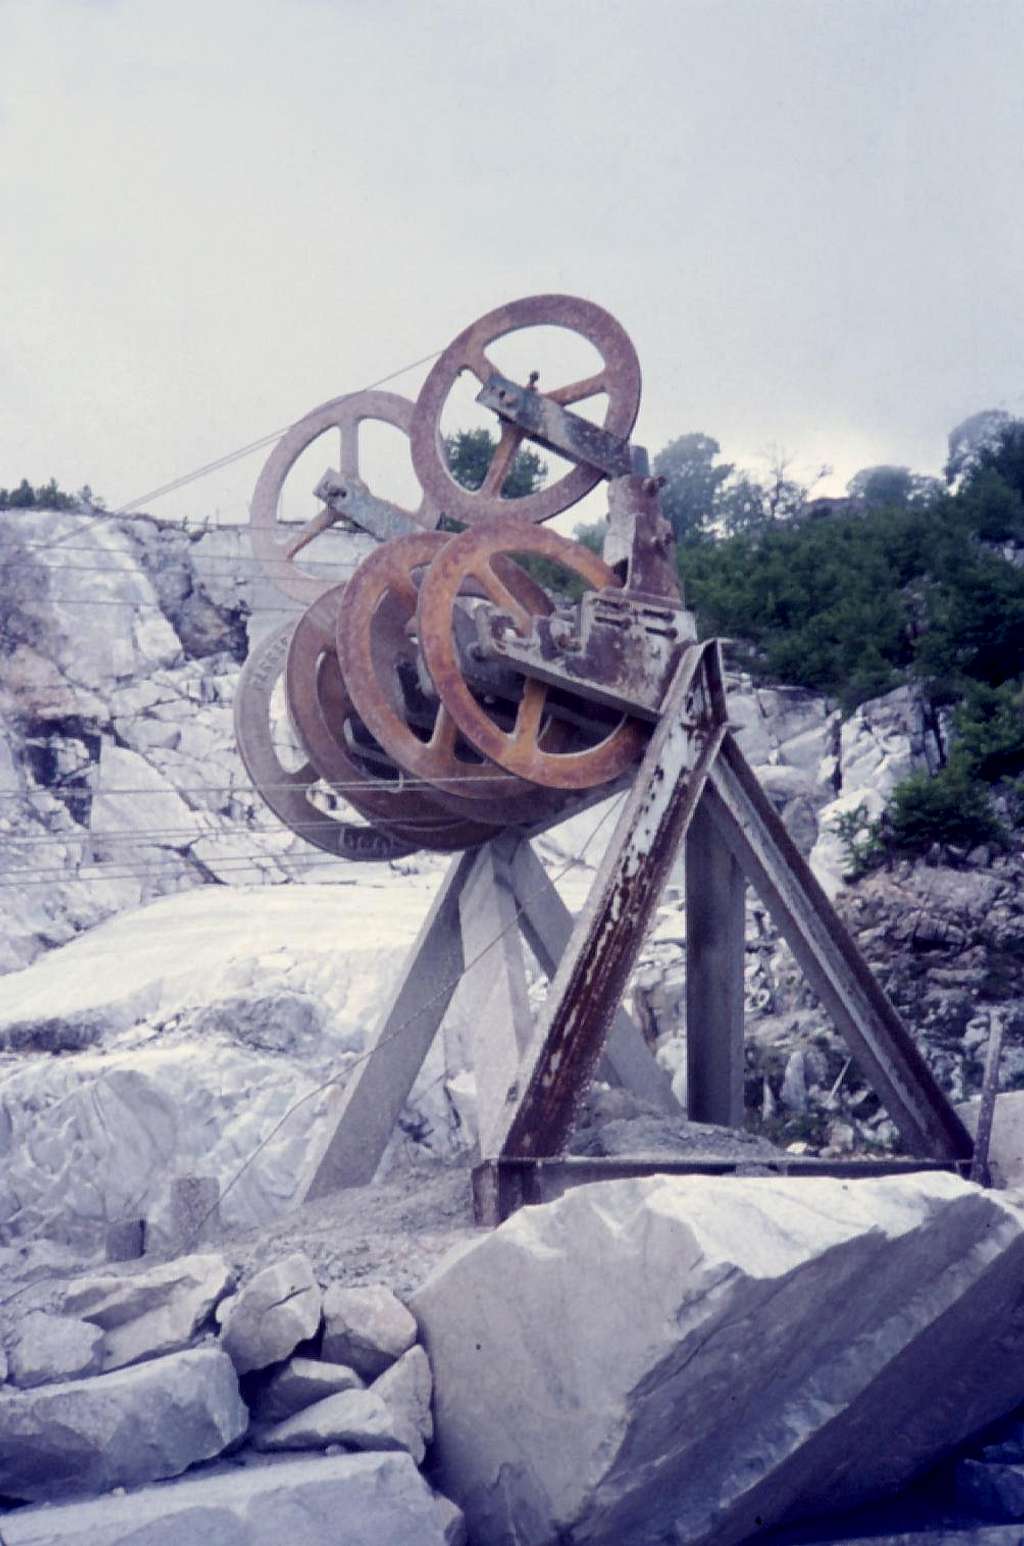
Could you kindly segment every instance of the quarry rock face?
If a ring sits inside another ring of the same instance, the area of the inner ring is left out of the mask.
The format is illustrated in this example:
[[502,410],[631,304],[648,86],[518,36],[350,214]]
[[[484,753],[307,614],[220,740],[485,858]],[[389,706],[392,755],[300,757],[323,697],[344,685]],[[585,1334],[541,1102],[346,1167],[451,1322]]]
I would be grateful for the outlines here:
[[[29,1501],[95,1493],[178,1475],[194,1463],[217,1456],[246,1431],[249,1419],[229,1357],[213,1347],[172,1354],[132,1369],[20,1391],[0,1391],[0,1495]],[[2,1534],[9,1534],[5,1517]]]
[[582,1186],[551,1205],[523,1209],[499,1229],[448,1258],[412,1301],[435,1376],[436,1481],[466,1510],[471,1539],[493,1546],[547,1546],[564,1539],[596,1546],[728,1546],[791,1519],[840,1510],[896,1487],[1020,1400],[1024,1325],[1019,1306],[1024,1260],[1024,1209],[943,1172],[874,1180],[660,1177]]
[[446,1500],[434,1496],[407,1454],[395,1452],[306,1458],[184,1479],[171,1486],[146,1487],[129,1495],[43,1508],[22,1509],[2,1518],[5,1546],[202,1546],[278,1546],[301,1542],[303,1546],[462,1546],[464,1535],[460,1513]]

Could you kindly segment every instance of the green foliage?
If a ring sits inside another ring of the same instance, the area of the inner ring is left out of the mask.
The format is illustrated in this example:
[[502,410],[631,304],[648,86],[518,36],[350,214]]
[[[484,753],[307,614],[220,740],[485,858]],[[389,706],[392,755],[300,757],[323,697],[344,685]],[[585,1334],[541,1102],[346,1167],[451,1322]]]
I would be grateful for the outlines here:
[[994,472],[1017,494],[1024,495],[1024,419],[1007,419],[981,438],[975,445],[970,459],[964,471],[964,483],[966,488],[985,472]]
[[977,470],[965,484],[958,498],[959,508],[963,522],[981,540],[991,542],[1004,542],[1024,539],[1024,493],[1010,485],[1000,474],[989,466]]
[[897,853],[917,853],[925,851],[934,843],[964,846],[1003,840],[1004,832],[988,789],[975,778],[964,763],[957,761],[935,775],[917,774],[898,785],[886,812],[884,834],[886,846]]
[[849,876],[855,879],[860,877],[881,860],[884,854],[884,845],[881,838],[881,822],[870,817],[866,804],[862,803],[852,810],[838,814],[831,823],[831,829],[837,836],[842,846]]
[[573,535],[574,540],[588,547],[596,553],[601,554],[607,527],[603,520],[595,523],[578,525],[574,530]]
[[662,511],[671,524],[678,541],[697,534],[713,520],[722,487],[734,471],[733,463],[716,464],[721,449],[717,440],[698,432],[683,435],[673,440],[654,457],[653,472],[666,480],[660,496]]
[[[490,465],[497,442],[486,428],[458,431],[455,435],[446,437],[444,442],[449,468],[455,480],[471,491],[481,487]],[[547,473],[547,466],[533,450],[520,448],[513,457],[501,489],[501,497],[508,499],[522,498],[535,492],[542,486]]]
[[860,510],[902,509],[912,504],[929,505],[941,496],[943,491],[940,479],[913,474],[906,466],[878,465],[862,469],[851,478],[847,485],[847,493]]
[[970,683],[953,717],[956,738],[954,756],[976,777],[992,783],[1024,772],[1024,679],[1006,681],[995,689],[983,683]]
[[91,493],[87,486],[77,495],[71,495],[61,490],[53,477],[44,485],[34,488],[23,478],[18,486],[12,489],[0,488],[0,510],[11,509],[36,509],[59,510],[79,509],[83,502],[92,502]]

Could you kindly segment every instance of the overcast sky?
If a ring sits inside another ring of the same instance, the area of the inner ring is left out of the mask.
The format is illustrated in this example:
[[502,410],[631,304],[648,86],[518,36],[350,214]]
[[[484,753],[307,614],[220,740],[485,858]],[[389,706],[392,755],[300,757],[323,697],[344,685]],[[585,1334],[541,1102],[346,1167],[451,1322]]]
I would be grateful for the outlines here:
[[[351,0],[0,0],[0,481],[87,483],[114,507],[445,344],[475,316],[515,296],[556,289],[593,298],[615,313],[635,341],[646,376],[638,439],[653,449],[691,429],[715,435],[729,459],[752,465],[768,445],[784,446],[801,465],[833,462],[838,486],[863,464],[895,462],[937,471],[949,427],[974,410],[999,404],[1024,413],[1024,0]],[[260,455],[150,507],[155,513],[241,516],[261,464]],[[423,370],[394,384],[414,397]]]

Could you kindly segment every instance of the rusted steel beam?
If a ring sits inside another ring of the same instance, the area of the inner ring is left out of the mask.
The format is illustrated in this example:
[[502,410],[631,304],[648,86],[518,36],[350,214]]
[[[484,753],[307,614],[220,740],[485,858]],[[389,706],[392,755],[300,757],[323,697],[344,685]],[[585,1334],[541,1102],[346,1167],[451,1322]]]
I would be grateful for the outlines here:
[[[555,976],[572,936],[573,918],[529,843],[507,834],[492,845],[509,853],[513,887],[519,910],[519,926],[540,967],[550,980]],[[665,1072],[660,1068],[639,1027],[622,1006],[616,1011],[605,1046],[605,1062],[598,1071],[599,1077],[611,1079],[667,1114],[677,1117],[682,1113]]]
[[910,1148],[935,1159],[970,1159],[974,1148],[969,1134],[945,1096],[894,1007],[883,992],[788,833],[731,735],[727,735],[704,792],[704,803],[720,835],[770,911],[774,921],[869,1081]]
[[414,532],[423,525],[390,502],[376,497],[355,473],[344,474],[329,468],[314,489],[314,496],[324,502],[333,516],[352,530],[363,530],[383,541]]
[[499,1154],[521,1156],[553,1155],[564,1147],[578,1101],[594,1071],[633,966],[725,730],[710,721],[710,693],[705,690],[705,660],[717,650],[713,644],[688,650],[666,697],[662,719],[655,730],[584,909],[578,917],[568,947],[552,983],[547,1005],[521,1064],[518,1082],[510,1088]]
[[550,1159],[534,1159],[506,1157],[481,1162],[472,1173],[475,1220],[480,1226],[496,1227],[520,1207],[553,1201],[575,1186],[602,1180],[622,1180],[660,1175],[679,1176],[704,1175],[713,1176],[740,1175],[746,1178],[810,1177],[817,1176],[851,1180],[940,1171],[965,1175],[970,1165],[962,1160],[921,1160],[898,1156],[880,1160],[856,1158],[832,1159],[784,1155],[767,1159],[691,1158],[675,1160],[665,1155],[609,1158],[573,1156]]
[[687,1111],[691,1120],[741,1128],[744,1118],[744,976],[745,954],[745,876],[705,811],[702,801],[695,812],[685,842],[686,1017]]
[[522,387],[496,371],[487,380],[476,399],[482,406],[492,409],[504,420],[522,429],[530,440],[578,465],[600,470],[608,477],[621,477],[630,474],[632,463],[629,439],[612,434],[530,387]]

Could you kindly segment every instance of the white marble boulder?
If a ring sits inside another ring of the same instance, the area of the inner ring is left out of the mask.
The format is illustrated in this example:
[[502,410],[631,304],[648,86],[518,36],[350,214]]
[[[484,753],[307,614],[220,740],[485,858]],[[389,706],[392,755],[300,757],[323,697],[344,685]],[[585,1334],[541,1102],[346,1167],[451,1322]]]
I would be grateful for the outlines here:
[[112,1496],[61,1506],[21,1509],[3,1518],[4,1546],[215,1546],[280,1546],[301,1542],[303,1546],[464,1546],[465,1534],[461,1514],[448,1500],[434,1495],[406,1453],[388,1453],[306,1457],[185,1478],[171,1486],[150,1486],[126,1496]]
[[213,1253],[186,1256],[132,1273],[121,1271],[98,1274],[76,1282],[63,1295],[62,1310],[102,1328],[106,1333],[103,1351],[103,1369],[107,1372],[189,1346],[233,1283],[232,1271],[221,1256]]
[[670,1539],[677,1546],[731,1546],[771,1526],[851,1505],[894,1488],[1020,1401],[1024,1326],[1017,1309],[1024,1266],[1024,1211],[1004,1194],[983,1191],[945,1172],[883,1179],[657,1177],[582,1187],[549,1206],[528,1208],[442,1265],[411,1301],[434,1371],[436,1432],[431,1475],[466,1511],[471,1539],[493,1546],[546,1546],[562,1538],[596,1546],[643,1546]]
[[100,1328],[77,1318],[34,1311],[24,1318],[11,1349],[10,1374],[12,1383],[26,1389],[45,1384],[83,1377],[99,1371],[101,1366],[104,1334]]
[[416,1320],[392,1291],[384,1285],[349,1286],[334,1285],[328,1288],[324,1296],[325,1328],[322,1349],[324,1359],[349,1365],[367,1380],[373,1380],[415,1344],[417,1337]]
[[363,1381],[355,1371],[344,1365],[297,1356],[292,1358],[269,1379],[265,1387],[255,1396],[254,1415],[260,1423],[278,1423],[327,1398],[346,1390],[363,1388]]
[[300,1343],[313,1336],[319,1327],[321,1315],[321,1293],[308,1258],[300,1251],[259,1271],[238,1293],[220,1305],[216,1315],[222,1327],[221,1343],[240,1374],[265,1368],[288,1357]]
[[[230,1360],[220,1349],[209,1347],[171,1354],[135,1367],[80,1380],[47,1385],[30,1390],[0,1390],[0,1496],[29,1501],[87,1495],[179,1475],[193,1464],[219,1455],[245,1433],[250,1419]],[[2,1534],[10,1535],[6,1516]]]

